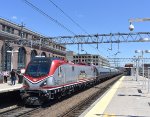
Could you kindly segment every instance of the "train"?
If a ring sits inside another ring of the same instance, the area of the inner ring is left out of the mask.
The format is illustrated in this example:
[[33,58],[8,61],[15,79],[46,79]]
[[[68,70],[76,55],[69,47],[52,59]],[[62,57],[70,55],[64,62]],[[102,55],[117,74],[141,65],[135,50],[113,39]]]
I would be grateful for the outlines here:
[[119,70],[118,70],[114,68],[108,67],[83,64],[84,63],[74,64],[73,62],[69,62],[65,60],[62,60],[58,58],[42,57],[36,57],[30,61],[25,70],[23,77],[23,85],[21,89],[20,88],[20,93],[21,97],[26,105],[40,105],[49,100],[60,98],[63,96],[68,95],[74,92],[78,91],[87,87],[93,86],[94,84],[98,83],[103,80],[120,74]]

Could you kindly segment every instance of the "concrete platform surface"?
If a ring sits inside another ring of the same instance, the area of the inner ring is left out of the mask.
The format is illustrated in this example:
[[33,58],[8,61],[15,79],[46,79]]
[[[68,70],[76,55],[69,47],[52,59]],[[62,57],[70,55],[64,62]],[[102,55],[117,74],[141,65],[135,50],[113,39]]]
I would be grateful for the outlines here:
[[11,85],[11,81],[6,82],[8,83],[4,83],[0,84],[0,93],[8,92],[12,91],[17,90],[22,87],[22,84],[18,84],[18,82],[17,80],[15,85]]
[[148,89],[149,83],[148,85],[149,80],[139,76],[137,80],[137,82],[134,76],[124,76],[116,83],[100,98],[88,108],[85,112],[80,115],[80,117],[150,117],[150,92]]

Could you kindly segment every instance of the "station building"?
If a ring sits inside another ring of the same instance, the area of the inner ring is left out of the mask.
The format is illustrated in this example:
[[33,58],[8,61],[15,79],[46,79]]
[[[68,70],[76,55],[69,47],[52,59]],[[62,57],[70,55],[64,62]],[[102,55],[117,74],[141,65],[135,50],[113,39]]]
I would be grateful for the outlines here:
[[99,55],[87,54],[77,54],[72,51],[67,51],[66,58],[70,61],[74,62],[75,63],[85,63],[90,65],[91,64],[101,66],[110,66],[110,65],[109,61],[105,58]]
[[[145,62],[144,67],[144,76],[148,78],[150,73],[150,64],[146,64]],[[143,63],[139,69],[139,73],[142,77],[143,73],[143,67],[142,69],[143,65]]]
[[10,40],[25,39],[31,41],[31,40],[35,40],[40,38],[44,38],[46,37],[42,35],[24,27],[10,21],[0,18],[0,57],[0,71],[5,71],[5,70],[9,71],[13,68],[14,69],[18,69],[25,68],[29,61],[37,55],[40,55],[48,57],[55,57],[64,58],[66,55],[66,47],[52,42],[50,43],[49,41],[48,46],[47,48],[47,46],[39,48],[39,46],[32,46],[20,45],[16,43],[9,43],[6,41]]

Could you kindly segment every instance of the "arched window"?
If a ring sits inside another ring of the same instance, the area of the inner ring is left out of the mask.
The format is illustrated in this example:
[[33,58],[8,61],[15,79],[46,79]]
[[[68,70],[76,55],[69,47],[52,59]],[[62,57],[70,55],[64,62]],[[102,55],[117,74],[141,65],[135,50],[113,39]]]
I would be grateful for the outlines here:
[[24,47],[20,47],[22,48],[19,48],[18,57],[18,69],[25,68],[26,64],[26,51]]
[[42,51],[41,56],[45,56],[46,58],[46,54],[47,53],[43,52]]
[[1,51],[2,49],[1,53],[1,57],[3,58],[1,60],[2,66],[1,65],[2,69],[3,70],[11,71],[11,53],[6,52],[8,51],[12,51],[12,47],[9,47],[9,46],[6,42],[4,46],[3,44]]
[[36,55],[37,57],[37,51],[36,50],[32,50],[31,53],[31,61]]

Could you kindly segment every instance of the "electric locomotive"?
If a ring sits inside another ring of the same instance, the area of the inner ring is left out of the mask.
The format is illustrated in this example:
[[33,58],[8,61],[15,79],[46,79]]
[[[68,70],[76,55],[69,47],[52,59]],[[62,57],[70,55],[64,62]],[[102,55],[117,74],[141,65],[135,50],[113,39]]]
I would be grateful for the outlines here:
[[[40,105],[47,100],[58,98],[67,94],[70,94],[75,91],[83,88],[93,84],[101,79],[107,78],[111,76],[111,70],[108,66],[107,68],[97,67],[92,65],[78,64],[70,63],[66,61],[56,58],[38,57],[36,57],[30,61],[25,71],[24,75],[24,79],[23,86],[20,90],[20,94],[26,105]],[[113,74],[117,74],[119,72],[114,71],[115,73]]]

